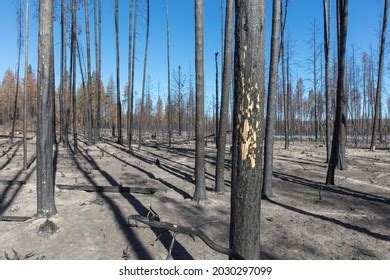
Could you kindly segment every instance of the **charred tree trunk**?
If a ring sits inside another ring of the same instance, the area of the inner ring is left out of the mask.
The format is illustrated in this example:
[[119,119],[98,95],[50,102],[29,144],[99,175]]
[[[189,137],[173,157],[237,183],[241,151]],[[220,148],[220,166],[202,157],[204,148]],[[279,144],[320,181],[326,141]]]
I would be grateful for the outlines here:
[[205,123],[204,122],[204,10],[204,4],[203,0],[195,0],[195,37],[196,53],[195,57],[196,73],[196,125],[195,129],[196,138],[195,143],[196,147],[195,162],[195,190],[193,198],[194,201],[198,202],[202,200],[206,200],[205,171],[204,138]]
[[18,24],[17,22],[18,28],[18,40],[17,38],[18,44],[18,59],[17,63],[16,82],[16,89],[14,103],[13,120],[12,124],[11,137],[11,143],[13,143],[14,134],[16,121],[17,117],[17,102],[19,93],[20,73],[20,62],[22,43],[22,0],[19,0],[19,6],[17,9],[17,18]]
[[271,49],[270,60],[270,65],[268,89],[267,114],[265,131],[264,164],[264,172],[262,193],[264,197],[269,197],[273,195],[272,190],[272,181],[273,159],[273,150],[275,131],[275,107],[277,91],[278,77],[279,52],[280,44],[280,8],[281,0],[273,0],[272,25]]
[[94,142],[100,142],[101,113],[101,0],[94,0],[94,17],[95,49],[95,53],[96,75],[95,82],[96,98],[95,102],[96,106],[95,118],[94,137]]
[[288,114],[287,93],[286,69],[285,52],[285,47],[284,40],[282,40],[281,49],[282,70],[282,91],[284,118],[284,139],[285,141],[284,148],[287,149],[289,148],[289,135],[288,124],[289,118]]
[[27,90],[28,82],[27,84],[28,70],[28,54],[29,32],[29,0],[26,0],[25,11],[25,51],[24,56],[25,54],[24,77],[24,85],[23,108],[23,168],[25,172],[27,169]]
[[86,117],[87,137],[88,135],[87,141],[88,145],[92,145],[93,143],[92,120],[92,113],[91,90],[91,60],[90,39],[90,35],[89,12],[89,0],[85,0],[84,6],[85,18],[86,39],[87,57],[87,68],[86,91]]
[[120,94],[121,89],[120,88],[120,63],[119,42],[119,20],[118,16],[119,12],[118,4],[118,0],[115,0],[115,21],[116,43],[116,75],[117,97],[117,122],[118,138],[117,142],[118,144],[122,144],[122,110]]
[[171,88],[170,77],[171,79],[170,72],[170,50],[169,25],[168,6],[168,0],[166,0],[166,25],[167,45],[167,59],[168,67],[167,71],[168,79],[168,135],[169,147],[171,147],[172,141],[172,121],[171,94]]
[[[378,74],[376,91],[375,106],[373,122],[372,129],[372,134],[370,147],[370,151],[375,151],[376,134],[378,118],[380,119],[379,114],[380,116],[381,98],[383,72],[384,58],[386,39],[387,24],[388,10],[388,0],[385,0],[384,5],[384,10],[382,30],[381,39],[380,51],[379,62]],[[381,130],[381,124],[379,124],[379,130]]]
[[316,30],[317,32],[316,26],[316,22],[314,18],[313,35],[313,80],[314,100],[314,127],[315,139],[316,143],[318,140],[318,105],[317,86],[317,49]]
[[334,177],[336,168],[338,165],[342,171],[346,168],[345,148],[347,115],[346,114],[346,104],[345,81],[345,64],[346,48],[347,34],[348,12],[348,0],[337,0],[337,10],[339,26],[337,35],[338,39],[338,77],[337,86],[336,109],[333,134],[331,155],[328,167],[326,182],[327,185],[334,185],[335,183]]
[[77,38],[77,0],[72,0],[72,23],[71,46],[71,59],[70,84],[69,89],[71,93],[72,99],[72,113],[73,117],[72,121],[73,125],[73,143],[74,145],[73,150],[74,154],[78,154],[78,150],[77,127],[77,121],[76,98],[76,60]]
[[53,43],[53,1],[49,0],[41,0],[39,3],[39,12],[38,65],[38,106],[37,129],[37,214],[41,217],[49,217],[57,213],[54,198],[53,154],[52,113],[53,115],[52,105],[52,95],[55,94],[54,81],[54,66],[52,53]]
[[130,135],[130,139],[129,137],[130,143],[128,144],[131,152],[131,149],[132,151],[131,144],[133,137],[133,124],[134,120],[133,116],[134,100],[134,81],[135,59],[136,45],[137,25],[138,5],[138,0],[135,0],[134,19],[134,25],[132,38],[133,38],[132,53],[132,57],[131,78],[131,83],[130,100],[130,104],[131,108],[130,113],[132,117],[131,117],[129,125]]
[[327,155],[326,162],[329,162],[331,149],[330,140],[330,101],[331,97],[330,72],[329,60],[330,44],[330,6],[327,0],[323,0],[324,25],[324,44],[325,66],[325,85],[326,95],[325,93],[326,101],[326,147]]
[[265,0],[236,0],[235,63],[234,68],[235,80],[233,135],[232,176],[231,209],[230,242],[230,248],[246,259],[260,259],[260,220],[261,198],[262,169],[263,107],[265,64],[264,52],[265,18]]
[[131,144],[132,140],[131,142],[132,133],[131,132],[132,126],[130,125],[132,121],[133,116],[132,113],[133,109],[132,108],[132,90],[131,92],[132,86],[132,77],[131,73],[132,65],[134,62],[132,58],[132,45],[133,45],[132,41],[133,37],[132,38],[133,26],[133,0],[130,0],[129,3],[130,8],[129,9],[129,44],[128,57],[129,55],[128,62],[128,80],[127,101],[127,130],[128,150],[131,151],[132,149]]
[[142,83],[141,104],[141,110],[139,120],[138,142],[138,150],[142,149],[141,148],[142,140],[142,122],[144,118],[144,105],[145,91],[145,87],[147,68],[148,47],[149,43],[149,35],[150,15],[150,0],[147,0],[147,16],[146,37],[145,47],[144,60],[143,79]]
[[65,147],[68,147],[69,140],[68,136],[69,130],[69,122],[68,107],[69,105],[66,87],[66,68],[67,60],[66,56],[67,46],[66,47],[67,37],[66,35],[67,31],[66,23],[67,21],[65,0],[62,0],[61,3],[61,86],[62,120],[62,141]]
[[281,61],[282,71],[282,92],[284,123],[284,137],[285,143],[284,148],[287,149],[289,148],[289,136],[287,110],[288,112],[287,103],[287,87],[286,82],[285,59],[285,45],[284,41],[285,37],[285,28],[287,19],[288,5],[288,0],[285,0],[284,10],[282,7],[282,2],[280,3],[281,7],[280,9],[281,29],[280,49],[279,56],[279,61]]
[[226,16],[225,25],[224,48],[223,68],[222,79],[222,88],[221,105],[219,129],[219,134],[217,148],[216,178],[215,189],[216,192],[225,192],[224,175],[224,163],[225,159],[226,139],[226,134],[228,126],[229,97],[231,85],[231,75],[232,53],[233,22],[234,14],[234,0],[226,0]]
[[216,52],[215,55],[216,74],[216,91],[215,102],[216,106],[215,111],[215,142],[217,143],[219,135],[219,128],[218,130],[219,122],[219,88],[218,81],[219,77],[218,72],[218,52]]
[[[53,115],[52,120],[53,124],[52,128],[53,138],[53,142],[56,146],[58,144],[56,136],[56,106],[55,95],[56,97],[55,90],[55,78],[53,75],[53,83],[54,93],[52,96],[52,104]],[[51,53],[52,51],[52,58],[53,56],[52,63],[52,69],[54,69],[54,44],[53,42]]]

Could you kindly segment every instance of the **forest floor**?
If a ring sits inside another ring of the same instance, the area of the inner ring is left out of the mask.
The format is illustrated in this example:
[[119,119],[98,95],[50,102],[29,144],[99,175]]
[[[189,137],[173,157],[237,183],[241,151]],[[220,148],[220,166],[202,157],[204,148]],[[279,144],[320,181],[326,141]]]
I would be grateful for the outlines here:
[[[194,162],[194,142],[176,144],[169,148],[165,145],[150,142],[139,151],[135,148],[134,155],[130,155],[125,147],[108,140],[91,147],[79,140],[79,154],[74,156],[62,145],[57,146],[55,156],[56,184],[76,185],[138,185],[142,187],[155,187],[159,190],[154,194],[120,193],[102,193],[56,189],[55,197],[58,213],[51,219],[60,229],[50,237],[38,237],[38,228],[45,220],[32,218],[24,222],[0,222],[0,259],[15,257],[14,249],[20,258],[41,259],[165,259],[171,243],[172,233],[165,233],[156,241],[161,231],[144,227],[129,227],[127,217],[133,214],[146,215],[150,207],[159,214],[161,220],[188,226],[199,226],[218,244],[228,247],[230,195],[230,162],[226,160],[226,185],[228,192],[221,194],[213,193],[216,146],[209,144],[206,150],[206,180],[208,200],[200,204],[192,203]],[[263,259],[390,259],[390,150],[379,150],[374,153],[361,149],[347,149],[349,169],[345,171],[337,171],[337,187],[324,187],[323,183],[326,174],[325,149],[321,143],[307,142],[293,142],[288,150],[282,149],[282,142],[276,142],[273,181],[275,197],[268,201],[262,201],[261,227],[262,255]],[[21,139],[15,139],[16,145],[12,146],[8,138],[0,138],[0,201],[0,216],[33,216],[36,212],[36,160],[26,173],[22,171],[23,147]],[[212,250],[199,239],[179,234],[173,248],[172,259],[227,259],[227,257]],[[35,154],[35,138],[28,141],[28,159]],[[22,180],[25,184],[14,184]],[[161,164],[156,165],[157,158]]]

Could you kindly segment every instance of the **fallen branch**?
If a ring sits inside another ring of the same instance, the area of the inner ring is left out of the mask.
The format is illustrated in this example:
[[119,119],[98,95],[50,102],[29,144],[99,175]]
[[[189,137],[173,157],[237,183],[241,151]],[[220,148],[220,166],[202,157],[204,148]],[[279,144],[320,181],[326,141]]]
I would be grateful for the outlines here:
[[151,227],[156,228],[168,230],[174,232],[174,236],[175,238],[177,233],[186,234],[193,236],[197,236],[208,246],[215,251],[232,257],[235,259],[243,260],[244,259],[239,253],[235,252],[228,248],[220,246],[213,241],[200,229],[196,227],[187,227],[176,224],[174,224],[167,222],[163,222],[149,219],[145,217],[138,215],[130,215],[128,218],[145,224]]
[[154,194],[157,190],[157,188],[151,187],[137,187],[115,186],[105,186],[83,185],[72,185],[60,184],[56,184],[56,185],[59,189],[68,190],[74,190],[90,192],[99,192],[120,193],[133,193],[150,194]]

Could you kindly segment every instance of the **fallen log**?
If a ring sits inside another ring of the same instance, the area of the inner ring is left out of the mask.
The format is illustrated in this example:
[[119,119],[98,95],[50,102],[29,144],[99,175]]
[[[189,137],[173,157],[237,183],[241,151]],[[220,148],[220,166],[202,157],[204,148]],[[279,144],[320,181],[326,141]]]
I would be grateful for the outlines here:
[[[245,259],[240,255],[229,248],[223,247],[217,244],[213,241],[200,229],[196,227],[187,227],[167,222],[163,222],[158,219],[151,219],[143,216],[137,215],[130,215],[127,220],[134,220],[145,224],[151,227],[156,228],[163,229],[167,231],[171,231],[175,233],[174,237],[177,233],[186,234],[192,236],[197,236],[208,246],[215,251],[232,257],[237,260],[241,260]],[[154,215],[151,217],[155,217]]]
[[0,216],[0,221],[13,222],[24,222],[30,219],[31,219],[31,217],[21,216]]
[[108,186],[82,185],[74,185],[60,184],[56,184],[56,185],[59,189],[66,190],[74,190],[90,192],[99,192],[120,193],[131,193],[150,194],[154,194],[157,190],[157,188],[151,187],[142,187],[130,186],[132,187],[124,186],[111,186],[113,185]]

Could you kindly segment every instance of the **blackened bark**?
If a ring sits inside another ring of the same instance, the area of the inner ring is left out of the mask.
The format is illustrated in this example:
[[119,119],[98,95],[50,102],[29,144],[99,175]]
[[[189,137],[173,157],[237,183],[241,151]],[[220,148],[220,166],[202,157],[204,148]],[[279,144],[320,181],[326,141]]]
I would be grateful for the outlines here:
[[[54,93],[52,96],[52,108],[53,112],[52,119],[53,124],[52,128],[53,138],[53,142],[56,146],[58,144],[56,136],[56,108],[55,104],[56,104],[55,98],[56,94],[54,89]],[[54,69],[54,45],[53,43],[51,53],[53,58],[51,62],[53,65],[52,64],[52,69]],[[53,80],[52,78],[53,88],[55,88],[55,78],[53,73]]]
[[145,87],[147,68],[147,63],[149,39],[149,35],[150,15],[150,0],[147,0],[147,17],[146,36],[145,49],[144,56],[144,60],[143,79],[142,83],[141,102],[141,110],[139,120],[138,142],[138,150],[142,149],[141,148],[142,138],[142,129],[143,125],[142,122],[144,119],[144,105],[145,91]]
[[275,131],[275,108],[277,91],[278,77],[279,54],[280,42],[280,0],[273,0],[272,25],[271,49],[270,60],[270,65],[268,89],[267,113],[265,133],[264,164],[264,172],[262,193],[264,197],[269,197],[273,195],[272,190],[272,181],[273,159],[273,151]]
[[55,94],[54,81],[54,74],[52,50],[53,46],[53,0],[41,0],[39,3],[39,17],[38,76],[38,96],[37,133],[37,215],[40,217],[49,217],[57,213],[54,199],[53,168],[53,137],[52,130],[53,106],[52,102],[53,100],[51,95]]
[[96,75],[95,84],[96,96],[95,105],[96,103],[95,120],[94,135],[94,139],[95,143],[100,141],[101,114],[101,0],[97,0],[99,1],[94,0],[94,22],[95,44],[95,53]]
[[216,177],[216,181],[215,192],[225,192],[224,173],[225,150],[226,148],[226,135],[228,124],[229,97],[231,85],[231,78],[232,50],[234,7],[234,0],[227,0],[226,5],[226,15],[225,26],[224,47],[223,69],[222,78],[222,86],[221,107],[219,129],[219,133],[217,149]]
[[122,144],[122,110],[120,94],[120,63],[119,42],[119,20],[118,16],[119,16],[118,0],[115,0],[115,21],[116,43],[116,75],[117,97],[117,122],[118,138],[117,142],[118,144]]
[[264,45],[265,25],[265,0],[236,0],[235,63],[234,68],[235,80],[233,135],[232,178],[231,207],[230,242],[230,248],[246,259],[260,259],[260,220],[261,198],[262,170],[263,109],[264,84],[265,68]]
[[17,117],[17,102],[19,93],[20,75],[20,62],[22,43],[22,0],[19,0],[19,5],[17,14],[18,28],[18,57],[17,62],[16,81],[17,81],[16,85],[16,89],[14,103],[13,119],[11,133],[11,143],[13,143],[14,134],[16,121]]
[[314,100],[314,124],[315,140],[317,143],[318,139],[318,107],[317,86],[317,49],[316,30],[317,32],[316,25],[316,21],[314,18],[313,35],[313,80]]
[[66,7],[65,0],[62,0],[61,3],[61,95],[62,107],[61,105],[62,111],[62,141],[65,147],[68,147],[69,140],[68,136],[69,130],[69,124],[68,105],[68,101],[66,81],[66,68],[67,60],[66,56],[67,48],[66,44],[67,40],[66,31],[67,27],[66,26],[67,19],[66,14]]
[[203,0],[195,0],[195,49],[196,53],[195,57],[196,73],[196,125],[195,130],[196,138],[195,143],[196,147],[195,162],[195,190],[193,198],[194,201],[198,202],[202,200],[206,200],[205,173],[204,150],[204,130],[205,126],[204,119],[204,11],[203,13],[204,5]]
[[170,70],[170,56],[169,29],[169,25],[168,6],[168,0],[166,0],[166,26],[167,46],[167,59],[168,67],[167,71],[168,79],[168,125],[168,135],[169,147],[171,147],[172,139],[172,118],[171,113],[172,115],[171,101],[171,97]]
[[346,124],[347,121],[346,108],[345,79],[345,65],[346,47],[347,33],[348,11],[348,0],[337,0],[337,12],[339,21],[338,36],[337,34],[339,47],[338,52],[338,77],[337,86],[336,109],[333,134],[331,155],[328,167],[326,182],[327,185],[334,185],[335,168],[339,165],[340,169],[343,170],[346,168],[345,156]]
[[132,150],[131,143],[131,136],[132,136],[130,128],[131,128],[130,124],[132,121],[133,116],[132,115],[132,106],[131,102],[132,96],[131,91],[132,85],[131,72],[133,60],[132,59],[132,43],[133,21],[133,0],[129,0],[129,38],[128,59],[128,78],[127,99],[127,130],[128,150],[130,151]]
[[216,74],[216,88],[215,105],[216,103],[215,112],[215,140],[216,144],[218,142],[219,132],[218,125],[219,127],[219,88],[218,81],[219,77],[218,72],[218,52],[216,52],[215,55]]
[[279,60],[281,60],[282,65],[282,91],[283,105],[284,125],[285,143],[284,148],[287,149],[289,148],[289,137],[288,120],[287,95],[286,74],[285,67],[286,69],[285,62],[285,41],[284,43],[285,35],[285,28],[287,20],[288,4],[288,0],[285,0],[285,4],[283,9],[282,6],[282,2],[280,3],[281,7],[280,9],[281,27],[281,34],[280,45]]
[[131,118],[129,126],[130,134],[130,143],[128,144],[131,152],[131,142],[133,138],[132,136],[133,134],[133,123],[134,117],[133,119],[134,97],[134,78],[135,62],[136,42],[136,33],[137,25],[138,5],[138,0],[135,0],[134,17],[134,25],[133,34],[132,59],[131,80],[131,95],[130,97],[131,101],[130,103],[131,107],[130,112],[132,117]]
[[91,90],[91,60],[90,39],[90,35],[89,12],[89,0],[85,0],[84,6],[85,18],[86,39],[87,57],[87,68],[86,91],[85,93],[86,97],[86,116],[87,138],[88,136],[87,141],[88,145],[92,145],[93,144],[92,119],[92,113]]
[[[382,30],[380,51],[379,62],[378,74],[376,91],[375,106],[373,122],[372,129],[372,134],[370,148],[371,151],[375,151],[375,147],[377,126],[378,119],[379,117],[379,122],[382,120],[379,116],[381,112],[380,108],[381,98],[382,85],[383,73],[384,58],[386,39],[387,24],[388,10],[388,0],[385,0],[384,5],[384,10]],[[379,124],[379,130],[381,130],[381,122]],[[382,135],[380,138],[382,139]],[[380,134],[381,136],[381,131]]]
[[23,113],[23,168],[25,172],[27,169],[27,101],[28,71],[28,53],[29,31],[29,0],[26,0],[25,11],[25,59],[24,64],[25,62],[24,69],[24,97],[23,104],[24,102],[23,108],[24,106]]
[[329,162],[331,149],[330,140],[330,98],[331,100],[330,75],[329,57],[330,47],[330,6],[327,0],[323,0],[323,5],[324,27],[324,44],[325,66],[325,76],[326,98],[326,148],[327,156],[326,161]]
[[72,99],[72,113],[73,117],[72,121],[73,129],[73,146],[74,144],[73,150],[74,154],[78,154],[78,150],[77,127],[77,121],[76,98],[76,60],[77,38],[77,0],[72,0],[72,22],[71,45],[71,65],[70,84],[69,89],[71,93]]

